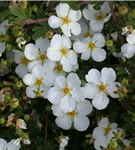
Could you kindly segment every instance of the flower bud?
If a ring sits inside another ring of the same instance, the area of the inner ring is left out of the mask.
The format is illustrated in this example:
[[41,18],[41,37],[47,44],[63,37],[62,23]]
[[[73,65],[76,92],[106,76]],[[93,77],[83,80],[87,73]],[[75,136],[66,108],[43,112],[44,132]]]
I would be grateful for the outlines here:
[[51,39],[53,36],[53,32],[51,31],[47,31],[45,35],[45,38]]
[[5,118],[4,117],[0,117],[0,124],[3,125],[4,125],[5,121]]
[[120,15],[126,15],[128,12],[128,8],[125,6],[121,6],[120,5],[119,10]]
[[17,81],[16,83],[16,87],[19,88],[20,88],[24,85],[23,84],[21,81]]
[[107,40],[106,43],[107,48],[108,47],[112,47],[113,45],[113,41],[111,40]]
[[19,100],[16,98],[12,98],[11,100],[10,107],[14,109],[18,107],[19,105]]
[[39,11],[38,10],[38,9],[37,5],[34,4],[33,8],[32,6],[32,11],[35,12]]

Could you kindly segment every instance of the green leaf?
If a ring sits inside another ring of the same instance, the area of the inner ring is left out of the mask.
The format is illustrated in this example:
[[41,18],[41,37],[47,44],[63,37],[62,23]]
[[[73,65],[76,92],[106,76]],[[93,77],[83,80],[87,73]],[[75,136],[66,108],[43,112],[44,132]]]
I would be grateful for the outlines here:
[[31,30],[34,32],[36,32],[32,35],[32,39],[35,40],[44,35],[46,31],[46,24],[45,24],[42,26],[36,27]]
[[9,10],[6,10],[1,13],[0,14],[0,22],[1,22],[6,19],[7,19],[7,18],[9,14]]

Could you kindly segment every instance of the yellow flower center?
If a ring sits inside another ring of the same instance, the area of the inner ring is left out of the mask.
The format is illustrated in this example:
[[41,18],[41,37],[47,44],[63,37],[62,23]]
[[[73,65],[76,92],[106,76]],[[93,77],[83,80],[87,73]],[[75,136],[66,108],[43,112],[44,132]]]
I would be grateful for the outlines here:
[[88,46],[90,50],[94,50],[96,48],[95,43],[89,43]]
[[43,84],[43,78],[37,78],[35,84],[39,86]]
[[21,58],[21,63],[27,65],[29,62],[29,60],[24,56],[22,57]]
[[35,91],[36,96],[38,97],[42,97],[42,94],[43,92],[39,90]]
[[89,37],[93,37],[93,35],[91,33],[87,32],[88,33],[84,33],[83,35],[85,38]]
[[74,118],[77,114],[78,113],[74,110],[75,111],[69,112],[66,114],[72,118]]
[[48,57],[44,54],[41,54],[40,57],[41,61],[45,61],[47,58]]
[[115,135],[116,138],[119,139],[121,138],[122,134],[120,132],[116,132]]
[[111,128],[109,127],[105,128],[104,129],[104,135],[108,135],[109,131],[110,133]]
[[55,68],[56,71],[57,69],[57,72],[62,72],[63,70],[63,68],[61,64],[57,64]]
[[63,24],[69,24],[71,21],[69,17],[67,16],[62,18]]
[[100,91],[104,91],[106,88],[107,87],[103,84],[101,84],[100,86],[99,84],[99,89]]
[[98,21],[99,19],[100,21],[104,19],[104,16],[103,15],[99,15],[96,17]]
[[62,56],[66,56],[68,54],[69,50],[64,48],[63,47],[60,51],[62,55]]
[[65,95],[70,94],[71,89],[67,86],[66,87],[62,89],[62,90],[64,94]]

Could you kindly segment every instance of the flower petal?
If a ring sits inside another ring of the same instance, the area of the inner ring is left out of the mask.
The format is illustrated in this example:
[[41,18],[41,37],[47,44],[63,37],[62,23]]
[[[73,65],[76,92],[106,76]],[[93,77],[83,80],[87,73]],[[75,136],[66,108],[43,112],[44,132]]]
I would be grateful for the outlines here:
[[88,50],[86,51],[81,54],[81,59],[84,60],[88,60],[90,58],[91,52],[92,51]]
[[63,66],[63,70],[66,72],[70,72],[72,68],[72,65],[70,61],[67,57],[62,57],[60,61]]
[[55,78],[55,74],[51,72],[49,72],[45,75],[44,76],[44,84],[47,86],[51,87],[54,83]]
[[22,64],[20,64],[16,67],[15,71],[17,75],[21,78],[23,78],[25,74],[29,73],[28,72],[28,70],[26,66]]
[[83,43],[79,41],[75,42],[73,45],[73,49],[74,47],[75,52],[80,53],[82,53],[86,51],[87,50],[87,46]]
[[104,47],[105,45],[105,39],[103,35],[104,34],[98,33],[94,35],[92,39],[92,42],[95,43],[96,47]]
[[5,51],[6,47],[5,42],[1,43],[0,44],[0,53],[3,53]]
[[57,50],[61,49],[62,45],[62,40],[63,42],[62,37],[60,34],[55,34],[51,40],[51,47],[55,48],[55,50]]
[[59,61],[61,57],[61,55],[60,51],[57,50],[52,47],[49,47],[47,50],[47,56],[50,60],[55,61]]
[[65,115],[64,116],[58,117],[57,117],[55,121],[58,127],[59,127],[65,130],[69,130],[71,128],[72,122],[69,116]]
[[80,20],[82,15],[80,10],[77,11],[70,9],[68,16],[72,21],[79,21]]
[[105,50],[100,48],[96,48],[92,53],[92,57],[94,61],[95,60],[97,62],[101,62],[105,60],[106,56],[106,51]]
[[94,142],[94,148],[97,150],[102,150],[101,147],[102,145],[103,148],[107,148],[108,145],[110,141],[106,138],[104,137],[100,137],[102,138],[97,138]]
[[50,27],[55,29],[60,27],[62,23],[62,20],[59,18],[53,15],[49,17],[48,22],[48,23]]
[[37,91],[37,87],[35,86],[30,86],[26,88],[26,95],[30,98],[35,98],[36,96],[37,95],[33,92],[36,91]]
[[106,108],[109,102],[109,98],[107,97],[105,93],[102,92],[97,95],[95,97],[92,102],[93,105],[96,109],[101,110]]
[[79,131],[83,131],[87,130],[87,129],[89,126],[90,122],[88,118],[89,117],[87,117],[83,115],[79,115],[81,114],[77,115],[74,119],[74,125],[75,129]]
[[72,45],[71,41],[69,37],[65,35],[62,35],[62,47],[67,48],[65,49],[70,49]]
[[45,73],[45,70],[43,66],[39,64],[38,64],[34,66],[32,70],[32,74],[37,78],[41,78],[44,77]]
[[100,122],[98,124],[100,127],[105,128],[107,127],[109,123],[109,119],[106,117],[104,118],[102,118]]
[[62,31],[65,35],[70,37],[71,35],[70,28],[67,24],[63,24],[61,27]]
[[75,35],[79,35],[81,32],[81,28],[80,24],[74,21],[70,23],[69,26],[71,30],[71,33]]
[[93,31],[97,32],[101,32],[103,28],[104,22],[103,21],[91,20],[90,22],[90,26]]
[[57,116],[63,116],[64,114],[64,112],[62,111],[60,106],[58,105],[52,105],[51,109],[52,109],[54,115]]
[[87,81],[88,82],[93,83],[98,85],[100,83],[101,79],[101,73],[96,69],[91,69],[85,77]]
[[83,15],[86,20],[91,20],[95,18],[95,12],[93,8],[92,9],[92,5],[88,4],[89,8],[89,9],[84,8],[83,11]]
[[77,88],[73,88],[71,91],[72,96],[75,100],[77,102],[84,101],[85,97],[84,98],[84,93],[82,87],[75,87]]
[[95,129],[94,127],[93,134],[92,135],[95,140],[99,138],[105,137],[104,136],[104,129],[101,127],[96,127]]
[[79,114],[84,115],[88,115],[92,112],[93,108],[92,104],[89,102],[91,101],[85,100],[84,101],[77,103],[77,109]]
[[0,138],[0,148],[1,150],[5,150],[7,147],[7,143],[4,139]]
[[66,85],[66,78],[63,76],[58,76],[55,80],[54,86],[59,87],[61,89],[65,87]]
[[13,143],[17,140],[15,140],[14,139],[10,141],[7,145],[7,149],[10,150],[19,150],[21,147],[20,143],[17,145]]
[[80,80],[78,75],[75,73],[70,73],[67,77],[67,84],[71,87],[79,87],[81,84],[81,80]]
[[23,82],[27,85],[34,85],[36,80],[36,79],[32,74],[28,73],[29,74],[24,75],[23,80]]

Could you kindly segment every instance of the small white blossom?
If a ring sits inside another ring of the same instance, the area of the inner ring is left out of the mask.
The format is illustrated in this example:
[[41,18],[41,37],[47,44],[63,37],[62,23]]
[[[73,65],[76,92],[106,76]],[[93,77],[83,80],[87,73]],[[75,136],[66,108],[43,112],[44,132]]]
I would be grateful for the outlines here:
[[18,37],[16,40],[17,43],[19,48],[23,47],[21,46],[24,45],[26,44],[26,42],[23,37]]
[[81,82],[77,74],[73,73],[70,73],[67,77],[66,79],[64,76],[60,76],[55,79],[54,87],[51,88],[48,92],[48,93],[47,97],[49,101],[53,104],[60,104],[61,109],[65,112],[69,112],[74,110],[75,108],[75,106],[76,102],[83,101],[84,99],[84,94],[82,88],[80,87],[81,83]]
[[61,137],[61,135],[59,140],[60,140],[59,150],[65,150],[65,148],[68,144],[69,137],[68,136],[64,137],[66,136],[62,137],[64,136]]
[[67,36],[71,36],[71,33],[75,35],[79,35],[81,31],[80,23],[76,22],[80,20],[82,15],[80,10],[76,11],[69,8],[71,7],[66,3],[59,3],[61,4],[57,5],[55,9],[56,11],[57,16],[51,15],[53,16],[50,16],[48,20],[48,25],[49,23],[50,27],[55,28],[59,28],[59,27],[61,28],[63,33]]
[[83,60],[87,60],[91,57],[97,62],[102,62],[106,57],[106,52],[102,47],[106,46],[105,45],[105,41],[104,36],[100,33],[95,34],[93,37],[91,37],[85,38],[82,42],[78,41],[76,41],[73,45],[74,50],[78,53],[81,53],[81,59]]
[[101,32],[103,28],[105,22],[107,22],[110,18],[111,14],[110,13],[110,8],[108,2],[105,2],[101,5],[101,9],[99,10],[95,10],[93,7],[95,6],[93,5],[88,4],[88,9],[86,8],[83,9],[83,14],[85,18],[86,19],[90,21],[90,26],[93,31],[97,32]]
[[124,35],[129,31],[127,27],[123,27],[122,30],[122,35]]
[[90,122],[87,116],[85,115],[89,115],[92,111],[93,108],[91,104],[88,100],[83,100],[85,101],[79,102],[77,103],[75,109],[71,111],[66,113],[61,109],[60,105],[54,105],[52,106],[53,114],[57,117],[55,121],[57,125],[61,128],[65,130],[69,130],[71,127],[73,123],[74,128],[79,131],[85,131],[88,127],[90,123]]
[[60,36],[62,35],[55,34],[52,39],[51,42],[50,46],[47,50],[47,56],[50,60],[55,61],[60,61],[61,65],[62,63],[63,69],[65,72],[69,72],[71,71],[73,66],[77,64],[77,55],[72,49],[71,51],[71,46],[72,46],[70,38],[64,35]]
[[111,68],[104,68],[101,70],[101,74],[97,69],[91,69],[86,76],[85,76],[88,83],[86,84],[84,88],[85,96],[87,98],[93,99],[92,102],[93,106],[99,110],[105,109],[107,106],[109,102],[109,97],[108,99],[109,94],[112,98],[117,98],[119,97],[117,93],[114,92],[116,92],[118,88],[116,87],[120,85],[119,83],[115,82],[116,78],[116,74],[114,70]]

